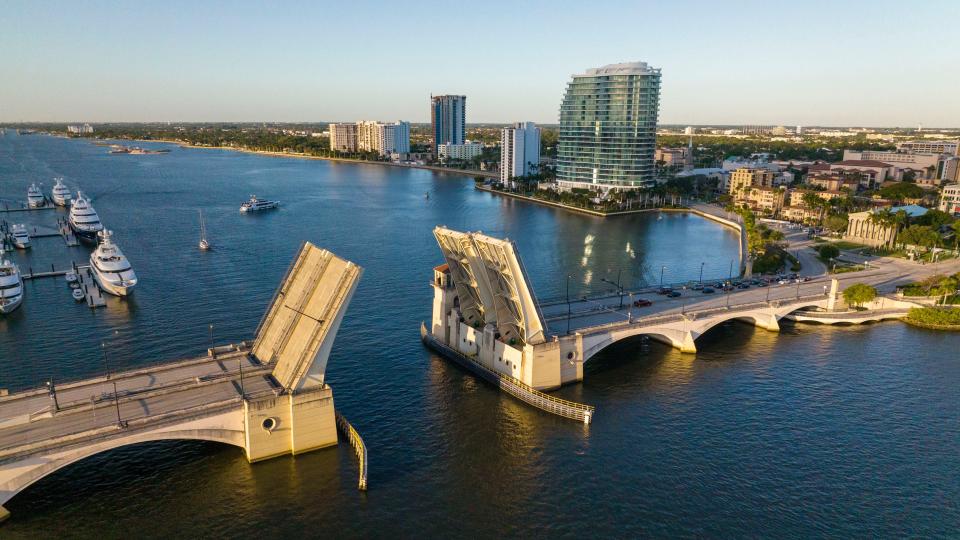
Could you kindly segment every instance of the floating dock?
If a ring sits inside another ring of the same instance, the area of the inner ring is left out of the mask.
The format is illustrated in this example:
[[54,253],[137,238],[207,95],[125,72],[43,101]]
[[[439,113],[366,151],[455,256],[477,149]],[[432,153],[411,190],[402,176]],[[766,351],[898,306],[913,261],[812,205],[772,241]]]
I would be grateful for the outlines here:
[[77,274],[79,279],[80,289],[85,293],[85,301],[90,308],[102,307],[106,305],[102,290],[95,280],[89,266],[77,266]]

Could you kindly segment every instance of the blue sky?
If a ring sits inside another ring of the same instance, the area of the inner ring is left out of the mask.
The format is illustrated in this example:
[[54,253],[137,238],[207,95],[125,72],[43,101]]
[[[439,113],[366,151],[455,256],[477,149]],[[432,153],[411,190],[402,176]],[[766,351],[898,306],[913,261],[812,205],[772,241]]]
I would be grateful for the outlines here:
[[960,1],[740,2],[499,1],[463,2],[129,2],[49,2],[6,0],[0,10],[0,121],[34,120],[143,121],[315,121],[369,119],[427,121],[429,93],[460,93],[468,95],[468,122],[556,121],[559,103],[570,74],[608,63],[642,60],[662,69],[661,123],[908,126],[960,127],[960,47],[957,42]]

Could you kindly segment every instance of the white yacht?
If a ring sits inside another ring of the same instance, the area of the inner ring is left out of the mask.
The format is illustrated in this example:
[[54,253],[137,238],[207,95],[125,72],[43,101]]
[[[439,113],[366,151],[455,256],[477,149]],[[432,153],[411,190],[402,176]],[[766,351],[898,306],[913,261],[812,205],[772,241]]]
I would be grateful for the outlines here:
[[98,233],[103,230],[103,226],[100,221],[98,214],[88,200],[78,191],[77,198],[72,204],[68,220],[69,225],[79,239],[91,243],[96,242]]
[[56,181],[51,193],[51,197],[54,203],[59,206],[65,207],[70,205],[72,197],[71,193],[68,187],[63,183],[62,178],[56,178]]
[[0,313],[5,314],[10,313],[22,304],[23,292],[23,282],[18,269],[16,265],[8,260],[0,260]]
[[250,212],[276,208],[280,205],[279,201],[271,201],[262,199],[258,199],[255,195],[252,195],[249,201],[243,203],[240,208],[240,212]]
[[10,232],[14,246],[21,249],[27,249],[31,247],[31,244],[29,234],[25,225],[21,224],[15,224],[11,226]]
[[27,190],[27,200],[29,208],[38,208],[44,206],[45,202],[44,196],[40,188],[33,182]]
[[117,245],[113,243],[111,230],[104,230],[99,233],[100,239],[99,247],[90,255],[90,267],[95,279],[102,289],[115,296],[128,296],[138,280],[129,262]]

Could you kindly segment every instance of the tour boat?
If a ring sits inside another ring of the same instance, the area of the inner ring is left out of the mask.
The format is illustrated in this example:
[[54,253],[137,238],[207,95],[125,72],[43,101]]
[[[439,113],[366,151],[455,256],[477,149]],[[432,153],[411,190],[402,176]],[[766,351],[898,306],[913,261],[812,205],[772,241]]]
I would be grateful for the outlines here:
[[8,260],[0,260],[0,313],[5,314],[10,313],[22,304],[23,292],[23,282],[18,269],[16,265]]
[[68,222],[69,226],[74,232],[78,238],[89,243],[96,242],[98,233],[104,229],[101,223],[97,213],[88,200],[78,191],[77,198],[71,207]]
[[244,213],[269,209],[273,209],[279,206],[279,201],[272,201],[259,199],[254,195],[252,195],[249,201],[243,203],[240,208],[240,212]]
[[119,248],[112,240],[112,232],[105,229],[99,233],[100,242],[97,248],[90,256],[90,266],[95,279],[102,289],[115,296],[128,296],[138,281],[136,275],[127,259]]
[[22,249],[27,249],[31,247],[30,238],[26,226],[22,224],[14,224],[11,228],[12,241],[15,247]]
[[69,206],[72,198],[69,188],[63,183],[62,178],[56,178],[56,181],[51,193],[51,198],[56,205],[64,207]]
[[199,249],[203,251],[210,250],[211,246],[206,237],[206,231],[205,224],[202,213],[202,210],[199,211],[200,219],[200,234]]
[[44,206],[45,200],[41,190],[35,183],[32,183],[27,191],[27,200],[29,208],[38,208]]

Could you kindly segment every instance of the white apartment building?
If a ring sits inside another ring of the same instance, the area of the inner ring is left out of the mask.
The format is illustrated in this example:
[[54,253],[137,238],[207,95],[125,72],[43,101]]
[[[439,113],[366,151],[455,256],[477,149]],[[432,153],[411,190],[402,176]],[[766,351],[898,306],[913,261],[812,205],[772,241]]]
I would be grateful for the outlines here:
[[482,155],[483,145],[477,142],[466,141],[462,144],[445,143],[437,146],[437,154],[441,161],[449,159],[465,160],[469,160]]
[[533,173],[538,169],[540,154],[540,129],[532,122],[522,122],[503,129],[501,135],[501,157],[500,180],[505,183],[514,177],[522,176]]
[[82,125],[68,125],[67,128],[68,133],[79,134],[89,134],[94,132],[94,128],[89,124],[84,124]]
[[331,150],[343,152],[356,152],[358,149],[358,124],[354,123],[331,123],[328,128],[330,139],[330,146]]
[[409,153],[409,123],[401,121],[394,123],[386,123],[374,121],[362,121],[357,123],[358,129],[358,148],[362,151],[377,152],[381,157],[397,153]]

